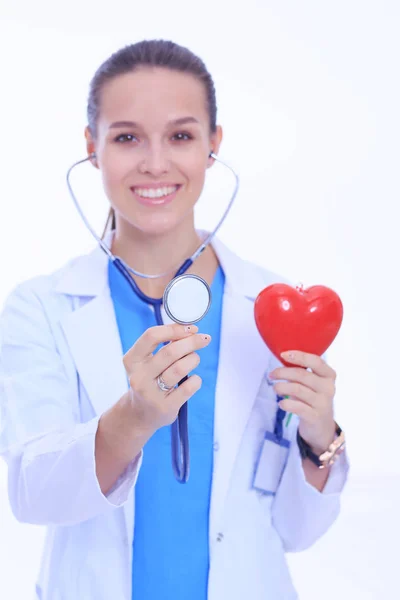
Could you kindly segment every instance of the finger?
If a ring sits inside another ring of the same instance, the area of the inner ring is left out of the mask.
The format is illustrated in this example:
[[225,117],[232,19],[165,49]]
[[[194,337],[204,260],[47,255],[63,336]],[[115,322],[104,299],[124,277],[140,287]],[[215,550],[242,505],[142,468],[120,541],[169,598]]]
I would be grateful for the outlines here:
[[146,330],[124,356],[123,361],[125,368],[129,371],[130,365],[144,360],[152,354],[159,344],[184,338],[188,338],[198,331],[198,327],[194,325],[186,326],[175,324],[165,325],[152,327]]
[[149,362],[147,368],[148,376],[155,379],[159,374],[164,372],[175,363],[185,356],[205,347],[212,341],[210,335],[196,334],[187,338],[173,342],[161,348],[152,358]]
[[310,368],[313,372],[321,377],[331,378],[336,379],[336,373],[320,356],[299,351],[292,351],[294,350],[281,353],[282,358],[287,362],[295,364],[306,368]]
[[287,395],[296,397],[300,401],[307,404],[311,407],[316,407],[321,396],[312,390],[306,387],[299,383],[283,382],[279,382],[274,385],[274,389],[277,394],[282,396]]
[[326,388],[326,379],[319,376],[312,372],[308,371],[303,368],[289,367],[283,367],[281,368],[277,368],[268,375],[269,379],[274,380],[283,380],[300,383],[314,391],[320,393],[327,391]]
[[198,366],[200,362],[200,357],[197,353],[193,352],[174,363],[168,368],[163,372],[161,373],[162,379],[166,384],[168,386],[175,386],[186,376]]
[[182,405],[186,402],[201,388],[202,384],[202,380],[200,376],[196,375],[192,375],[184,382],[177,388],[171,392],[168,396],[167,400],[171,407],[178,413]]
[[293,398],[289,398],[283,400],[278,403],[279,407],[283,409],[286,412],[295,414],[308,423],[312,423],[316,421],[317,415],[315,409],[303,402]]

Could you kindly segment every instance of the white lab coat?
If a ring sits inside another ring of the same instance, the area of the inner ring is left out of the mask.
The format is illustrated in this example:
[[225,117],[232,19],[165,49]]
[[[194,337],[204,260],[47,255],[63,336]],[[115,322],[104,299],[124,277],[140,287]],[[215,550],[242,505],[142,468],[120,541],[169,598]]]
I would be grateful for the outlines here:
[[[19,521],[47,526],[47,534],[35,598],[45,600],[131,600],[131,573],[134,524],[134,488],[142,457],[128,467],[108,495],[102,495],[95,473],[94,446],[99,416],[120,398],[127,388],[121,345],[108,284],[106,255],[97,247],[92,253],[75,259],[54,274],[36,278],[17,287],[7,300],[2,318],[1,339],[2,343],[0,396],[1,406],[0,452],[9,465],[9,497],[13,513]],[[285,551],[297,551],[307,548],[329,528],[339,513],[339,500],[348,472],[347,456],[343,454],[332,469],[323,494],[306,482],[296,442],[291,444],[275,496],[266,495],[252,488],[255,468],[268,469],[268,451],[257,464],[265,433],[272,430],[276,411],[276,397],[265,375],[276,363],[256,330],[253,311],[255,297],[267,285],[282,280],[274,275],[237,257],[216,239],[213,245],[226,275],[215,408],[215,451],[210,516],[209,542],[210,546],[209,600],[292,600],[296,598],[285,559]],[[293,440],[298,423],[295,416],[288,429]]]

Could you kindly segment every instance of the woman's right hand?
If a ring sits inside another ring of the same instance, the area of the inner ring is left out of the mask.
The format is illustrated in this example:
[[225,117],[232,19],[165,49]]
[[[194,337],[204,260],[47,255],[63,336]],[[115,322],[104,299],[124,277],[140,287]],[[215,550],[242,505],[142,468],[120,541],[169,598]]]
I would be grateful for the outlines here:
[[[132,410],[135,416],[135,424],[143,432],[152,434],[158,429],[174,422],[182,405],[186,402],[200,389],[203,380],[197,375],[192,375],[178,387],[164,393],[159,387],[157,381],[159,375],[168,386],[174,386],[199,365],[200,358],[196,351],[207,346],[211,340],[210,335],[198,334],[198,327],[194,325],[186,326],[175,324],[150,327],[144,333],[124,356],[123,361],[129,379],[130,387],[129,393]],[[153,354],[158,345],[165,342],[170,342],[157,352]]]

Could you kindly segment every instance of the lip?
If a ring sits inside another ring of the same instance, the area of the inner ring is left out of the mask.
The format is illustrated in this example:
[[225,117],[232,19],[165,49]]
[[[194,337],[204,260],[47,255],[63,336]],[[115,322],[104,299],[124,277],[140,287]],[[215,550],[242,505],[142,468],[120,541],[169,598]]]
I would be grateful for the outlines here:
[[182,185],[176,182],[172,182],[160,181],[161,182],[150,183],[136,184],[132,186],[131,187],[132,190],[137,188],[144,189],[154,189],[168,187],[173,187],[177,186],[179,187]]
[[[163,206],[168,204],[172,202],[181,188],[181,184],[163,182],[161,183],[140,185],[136,185],[131,187],[130,189],[134,196],[137,201],[141,204],[145,206]],[[149,198],[141,196],[135,192],[135,189],[156,189],[166,187],[175,187],[176,185],[177,189],[172,193],[161,198]]]

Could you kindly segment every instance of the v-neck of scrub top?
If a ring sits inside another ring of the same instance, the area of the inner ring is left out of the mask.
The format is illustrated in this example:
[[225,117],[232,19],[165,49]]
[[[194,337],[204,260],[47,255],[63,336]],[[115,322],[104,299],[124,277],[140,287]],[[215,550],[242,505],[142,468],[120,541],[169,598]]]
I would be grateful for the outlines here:
[[[145,445],[142,465],[135,488],[135,522],[132,573],[132,600],[207,600],[209,561],[209,514],[213,464],[214,440],[214,414],[215,392],[218,368],[223,294],[225,281],[224,271],[219,266],[211,286],[212,304],[206,316],[198,324],[199,332],[211,334],[212,340],[208,347],[198,351],[202,362],[191,374],[197,373],[202,379],[202,388],[188,401],[188,416],[190,455],[190,477],[186,484],[178,483],[174,476],[171,463],[171,427],[160,428]],[[137,297],[126,280],[110,261],[109,270],[109,283],[124,355],[145,330],[157,324],[153,309]]]

